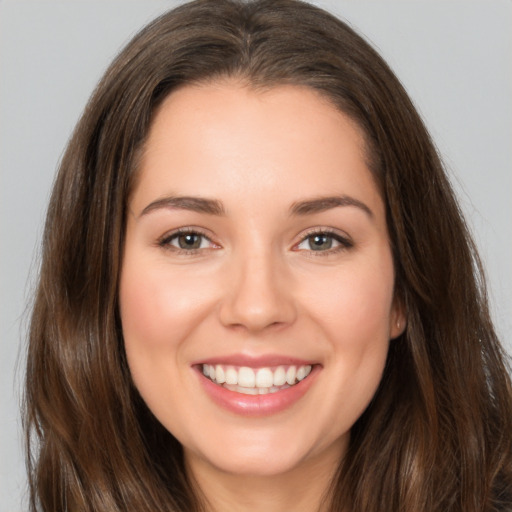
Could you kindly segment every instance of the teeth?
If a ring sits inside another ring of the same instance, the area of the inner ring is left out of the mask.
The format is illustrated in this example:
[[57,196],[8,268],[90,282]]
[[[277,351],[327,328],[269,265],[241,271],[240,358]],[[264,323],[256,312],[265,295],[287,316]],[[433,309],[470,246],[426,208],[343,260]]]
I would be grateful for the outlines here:
[[261,388],[267,388],[272,387],[273,383],[273,376],[272,371],[268,368],[259,368],[256,374],[256,387]]
[[254,387],[256,388],[249,388],[243,387],[236,385],[232,385],[224,384],[223,388],[224,387],[229,390],[232,391],[244,394],[253,395],[262,395],[270,393],[274,393],[283,389],[291,387],[287,385],[280,387],[260,388]]
[[216,375],[215,379],[218,384],[221,384],[227,381],[226,380],[224,369],[221,365],[217,365],[215,369],[215,375]]
[[238,372],[238,385],[242,387],[253,388],[255,387],[255,374],[253,369],[248,367],[241,367]]
[[307,365],[309,366],[301,366],[297,371],[296,377],[298,381],[300,381],[304,379],[309,374],[311,370],[311,366]]
[[232,385],[237,385],[238,383],[238,372],[233,368],[228,368],[225,373],[225,375],[226,383]]
[[[296,373],[296,369],[294,366],[290,366],[287,371],[286,374],[286,380],[289,385],[293,385],[295,383]],[[211,377],[213,381],[215,378],[215,377]]]
[[285,384],[286,382],[286,372],[284,368],[285,367],[280,366],[275,370],[273,378],[273,382],[274,386],[281,386]]
[[219,365],[208,365],[204,364],[202,368],[204,375],[216,383],[234,391],[249,394],[263,394],[272,393],[293,385],[301,381],[309,375],[312,369],[311,365],[296,366],[292,365],[286,368],[283,365],[273,369],[267,367],[256,369],[248,367],[238,367]]

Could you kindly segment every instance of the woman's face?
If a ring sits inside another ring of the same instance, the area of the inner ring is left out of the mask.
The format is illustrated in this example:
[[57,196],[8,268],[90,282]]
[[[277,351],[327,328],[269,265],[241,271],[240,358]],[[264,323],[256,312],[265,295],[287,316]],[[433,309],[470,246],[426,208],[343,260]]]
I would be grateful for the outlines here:
[[401,313],[393,302],[394,272],[385,219],[384,205],[366,163],[363,136],[355,124],[312,90],[295,86],[279,86],[261,93],[227,80],[203,86],[187,86],[169,95],[155,116],[141,163],[139,180],[130,201],[120,288],[120,306],[127,359],[136,387],[155,416],[183,445],[189,466],[202,465],[236,474],[277,475],[309,463],[338,460],[343,455],[351,427],[371,401],[381,378],[390,340],[401,332]]

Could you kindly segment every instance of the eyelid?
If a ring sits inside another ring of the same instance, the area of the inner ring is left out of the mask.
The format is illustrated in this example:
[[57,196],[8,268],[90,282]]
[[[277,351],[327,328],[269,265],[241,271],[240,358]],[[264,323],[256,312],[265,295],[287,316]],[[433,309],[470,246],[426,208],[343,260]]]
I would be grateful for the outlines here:
[[[340,251],[350,250],[354,245],[354,243],[349,235],[334,228],[318,226],[307,230],[300,235],[300,240],[294,244],[293,249],[299,251],[304,251],[314,255],[315,256],[324,256],[331,255]],[[298,246],[304,242],[310,237],[314,235],[318,235],[321,234],[332,237],[335,241],[339,243],[339,246],[322,251],[318,251],[303,249],[298,249]]]
[[[333,228],[320,226],[308,229],[300,235],[300,239],[293,245],[292,250],[310,253],[316,256],[324,256],[331,255],[338,252],[348,250],[352,248],[354,244],[350,236],[345,233]],[[222,248],[221,246],[213,241],[211,235],[207,234],[206,230],[195,226],[185,226],[167,232],[156,240],[156,246],[180,254],[198,255],[205,250]],[[195,234],[200,236],[207,240],[212,246],[207,248],[185,249],[170,244],[170,242],[181,234]],[[308,237],[321,234],[326,235],[334,239],[339,245],[335,247],[324,250],[298,249],[299,245],[306,241]]]
[[169,242],[181,234],[195,234],[200,236],[209,241],[213,248],[220,248],[220,245],[214,242],[211,236],[207,234],[204,229],[194,226],[185,226],[167,232],[156,240],[156,244],[157,246],[167,250],[172,251],[178,254],[199,254],[200,252],[205,250],[205,248],[191,249],[184,249],[171,245]]

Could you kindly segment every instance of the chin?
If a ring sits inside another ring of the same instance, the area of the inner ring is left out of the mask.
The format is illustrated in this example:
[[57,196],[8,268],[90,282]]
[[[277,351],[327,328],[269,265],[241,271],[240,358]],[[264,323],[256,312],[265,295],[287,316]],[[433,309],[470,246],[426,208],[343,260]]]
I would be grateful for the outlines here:
[[257,432],[251,431],[235,440],[235,436],[219,437],[217,443],[210,443],[202,448],[191,450],[184,448],[186,458],[199,459],[211,467],[228,474],[249,477],[274,477],[291,473],[301,468],[306,469],[315,464],[315,460],[324,457],[327,450],[331,455],[335,465],[340,460],[348,440],[349,434],[343,435],[334,441],[321,435],[317,435],[302,437],[290,436],[289,432],[277,436],[275,431],[266,436],[264,432]]
[[290,456],[281,452],[271,454],[263,453],[239,453],[235,456],[231,457],[219,457],[214,454],[210,457],[203,453],[204,461],[213,468],[225,473],[242,477],[252,477],[256,478],[263,477],[273,477],[285,474],[291,472],[301,465],[302,459],[296,456]]

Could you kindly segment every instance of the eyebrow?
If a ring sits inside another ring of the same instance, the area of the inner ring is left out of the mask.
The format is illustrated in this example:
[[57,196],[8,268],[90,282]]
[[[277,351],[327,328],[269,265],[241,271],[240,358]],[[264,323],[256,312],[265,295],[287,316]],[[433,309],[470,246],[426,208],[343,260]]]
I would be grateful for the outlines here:
[[171,196],[155,200],[143,209],[139,216],[140,217],[158,209],[180,209],[213,215],[225,216],[225,210],[221,202],[217,200],[197,197],[185,196]]
[[342,207],[349,206],[358,208],[367,214],[371,218],[375,217],[372,210],[363,202],[350,196],[344,195],[340,196],[332,196],[315,198],[310,200],[301,201],[293,203],[290,208],[291,214],[300,216],[323,212],[336,207]]
[[[155,200],[145,207],[140,214],[139,217],[143,216],[153,211],[160,209],[182,209],[211,215],[224,216],[226,212],[222,202],[212,199],[189,196],[170,196]],[[323,212],[338,207],[342,207],[349,206],[359,208],[371,218],[374,216],[370,208],[363,202],[350,196],[344,195],[340,196],[334,196],[322,197],[301,201],[295,202],[290,206],[290,215],[303,216]]]

